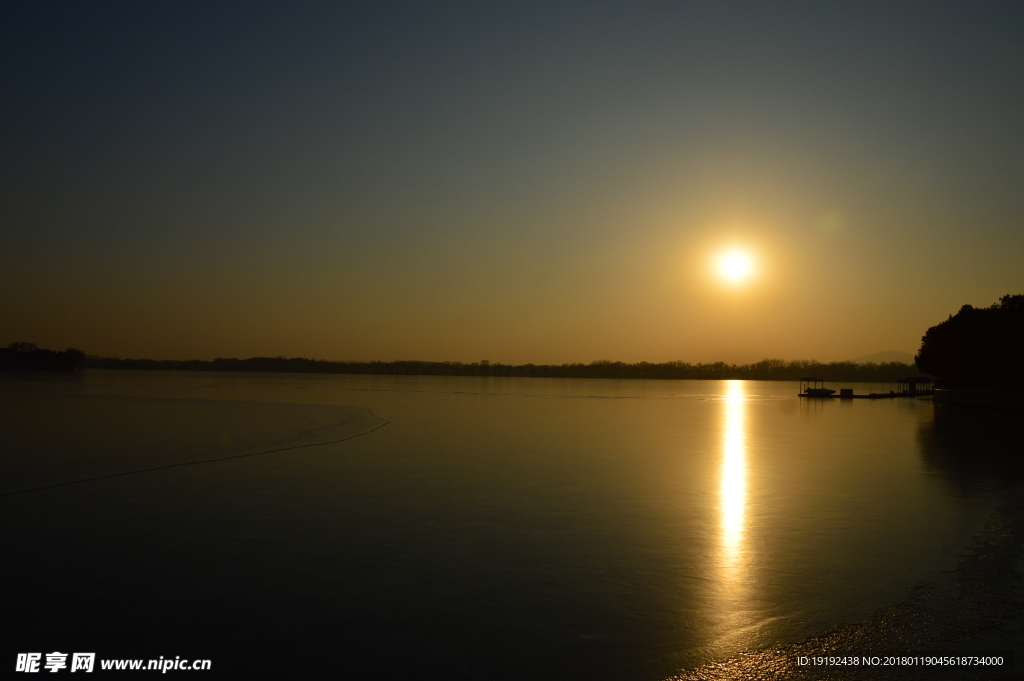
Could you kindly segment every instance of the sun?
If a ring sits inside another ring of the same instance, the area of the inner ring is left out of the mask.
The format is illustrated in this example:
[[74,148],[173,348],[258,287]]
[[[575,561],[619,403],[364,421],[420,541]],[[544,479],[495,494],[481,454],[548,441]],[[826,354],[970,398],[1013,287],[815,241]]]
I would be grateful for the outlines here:
[[753,256],[746,252],[738,250],[731,250],[718,256],[715,269],[721,279],[731,284],[741,284],[748,280],[755,272],[755,262]]

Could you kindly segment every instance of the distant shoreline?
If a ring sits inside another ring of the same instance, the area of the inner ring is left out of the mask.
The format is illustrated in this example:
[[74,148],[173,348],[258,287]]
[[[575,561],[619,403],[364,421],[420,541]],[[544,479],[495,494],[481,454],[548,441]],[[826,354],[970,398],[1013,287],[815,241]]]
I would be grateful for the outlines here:
[[301,358],[257,357],[246,359],[176,360],[127,359],[88,357],[82,365],[87,368],[135,370],[221,371],[288,373],[320,373],[343,374],[468,376],[679,380],[692,379],[796,380],[811,375],[826,381],[891,382],[919,373],[916,366],[897,362],[876,364],[868,363],[767,360],[751,364],[728,364],[724,363],[694,364],[683,362],[649,363],[598,362],[556,365],[442,362],[414,361],[338,362]]

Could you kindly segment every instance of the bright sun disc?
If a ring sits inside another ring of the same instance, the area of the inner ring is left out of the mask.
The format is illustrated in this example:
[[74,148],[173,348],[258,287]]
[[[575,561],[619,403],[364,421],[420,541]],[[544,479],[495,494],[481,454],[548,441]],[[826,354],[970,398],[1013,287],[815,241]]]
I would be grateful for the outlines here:
[[728,282],[735,283],[740,283],[746,280],[753,273],[754,267],[754,262],[752,258],[749,254],[738,251],[732,251],[719,256],[717,263],[717,270],[719,275]]

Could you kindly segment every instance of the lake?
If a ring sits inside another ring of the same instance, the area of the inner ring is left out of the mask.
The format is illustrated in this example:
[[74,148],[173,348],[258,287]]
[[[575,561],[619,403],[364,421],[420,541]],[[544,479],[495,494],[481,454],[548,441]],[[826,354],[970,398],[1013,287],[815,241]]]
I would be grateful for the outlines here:
[[[643,679],[654,681],[692,672],[750,651],[779,651],[895,607],[929,584],[934,592],[949,586],[997,510],[1013,522],[1024,476],[1016,428],[1008,416],[935,407],[927,399],[807,400],[788,382],[611,380],[412,376],[408,377],[87,370],[70,374],[7,374],[0,377],[3,562],[9,652],[95,651],[98,658],[205,658],[213,661],[209,678]],[[863,625],[861,642],[898,652],[902,643]],[[1021,621],[1009,612],[993,631],[1011,629]],[[855,392],[888,391],[891,386],[858,384]],[[1003,647],[1008,639],[999,633],[985,643]],[[966,634],[942,646],[971,645]],[[991,546],[1007,547],[1015,528]]]

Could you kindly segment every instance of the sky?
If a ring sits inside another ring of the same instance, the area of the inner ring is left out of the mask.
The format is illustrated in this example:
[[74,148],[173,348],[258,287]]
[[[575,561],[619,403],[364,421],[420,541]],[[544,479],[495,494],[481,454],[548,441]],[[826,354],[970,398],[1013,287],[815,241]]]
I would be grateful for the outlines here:
[[[738,2],[434,3],[204,2],[5,2],[0,8],[0,344],[22,341],[105,356],[175,359],[258,356],[522,363],[621,361],[753,362],[764,358],[844,360],[884,350],[915,352],[925,331],[967,303],[982,307],[1024,287],[1024,4],[1005,2]],[[745,254],[751,270],[740,282],[719,276],[717,260],[729,251]]]

